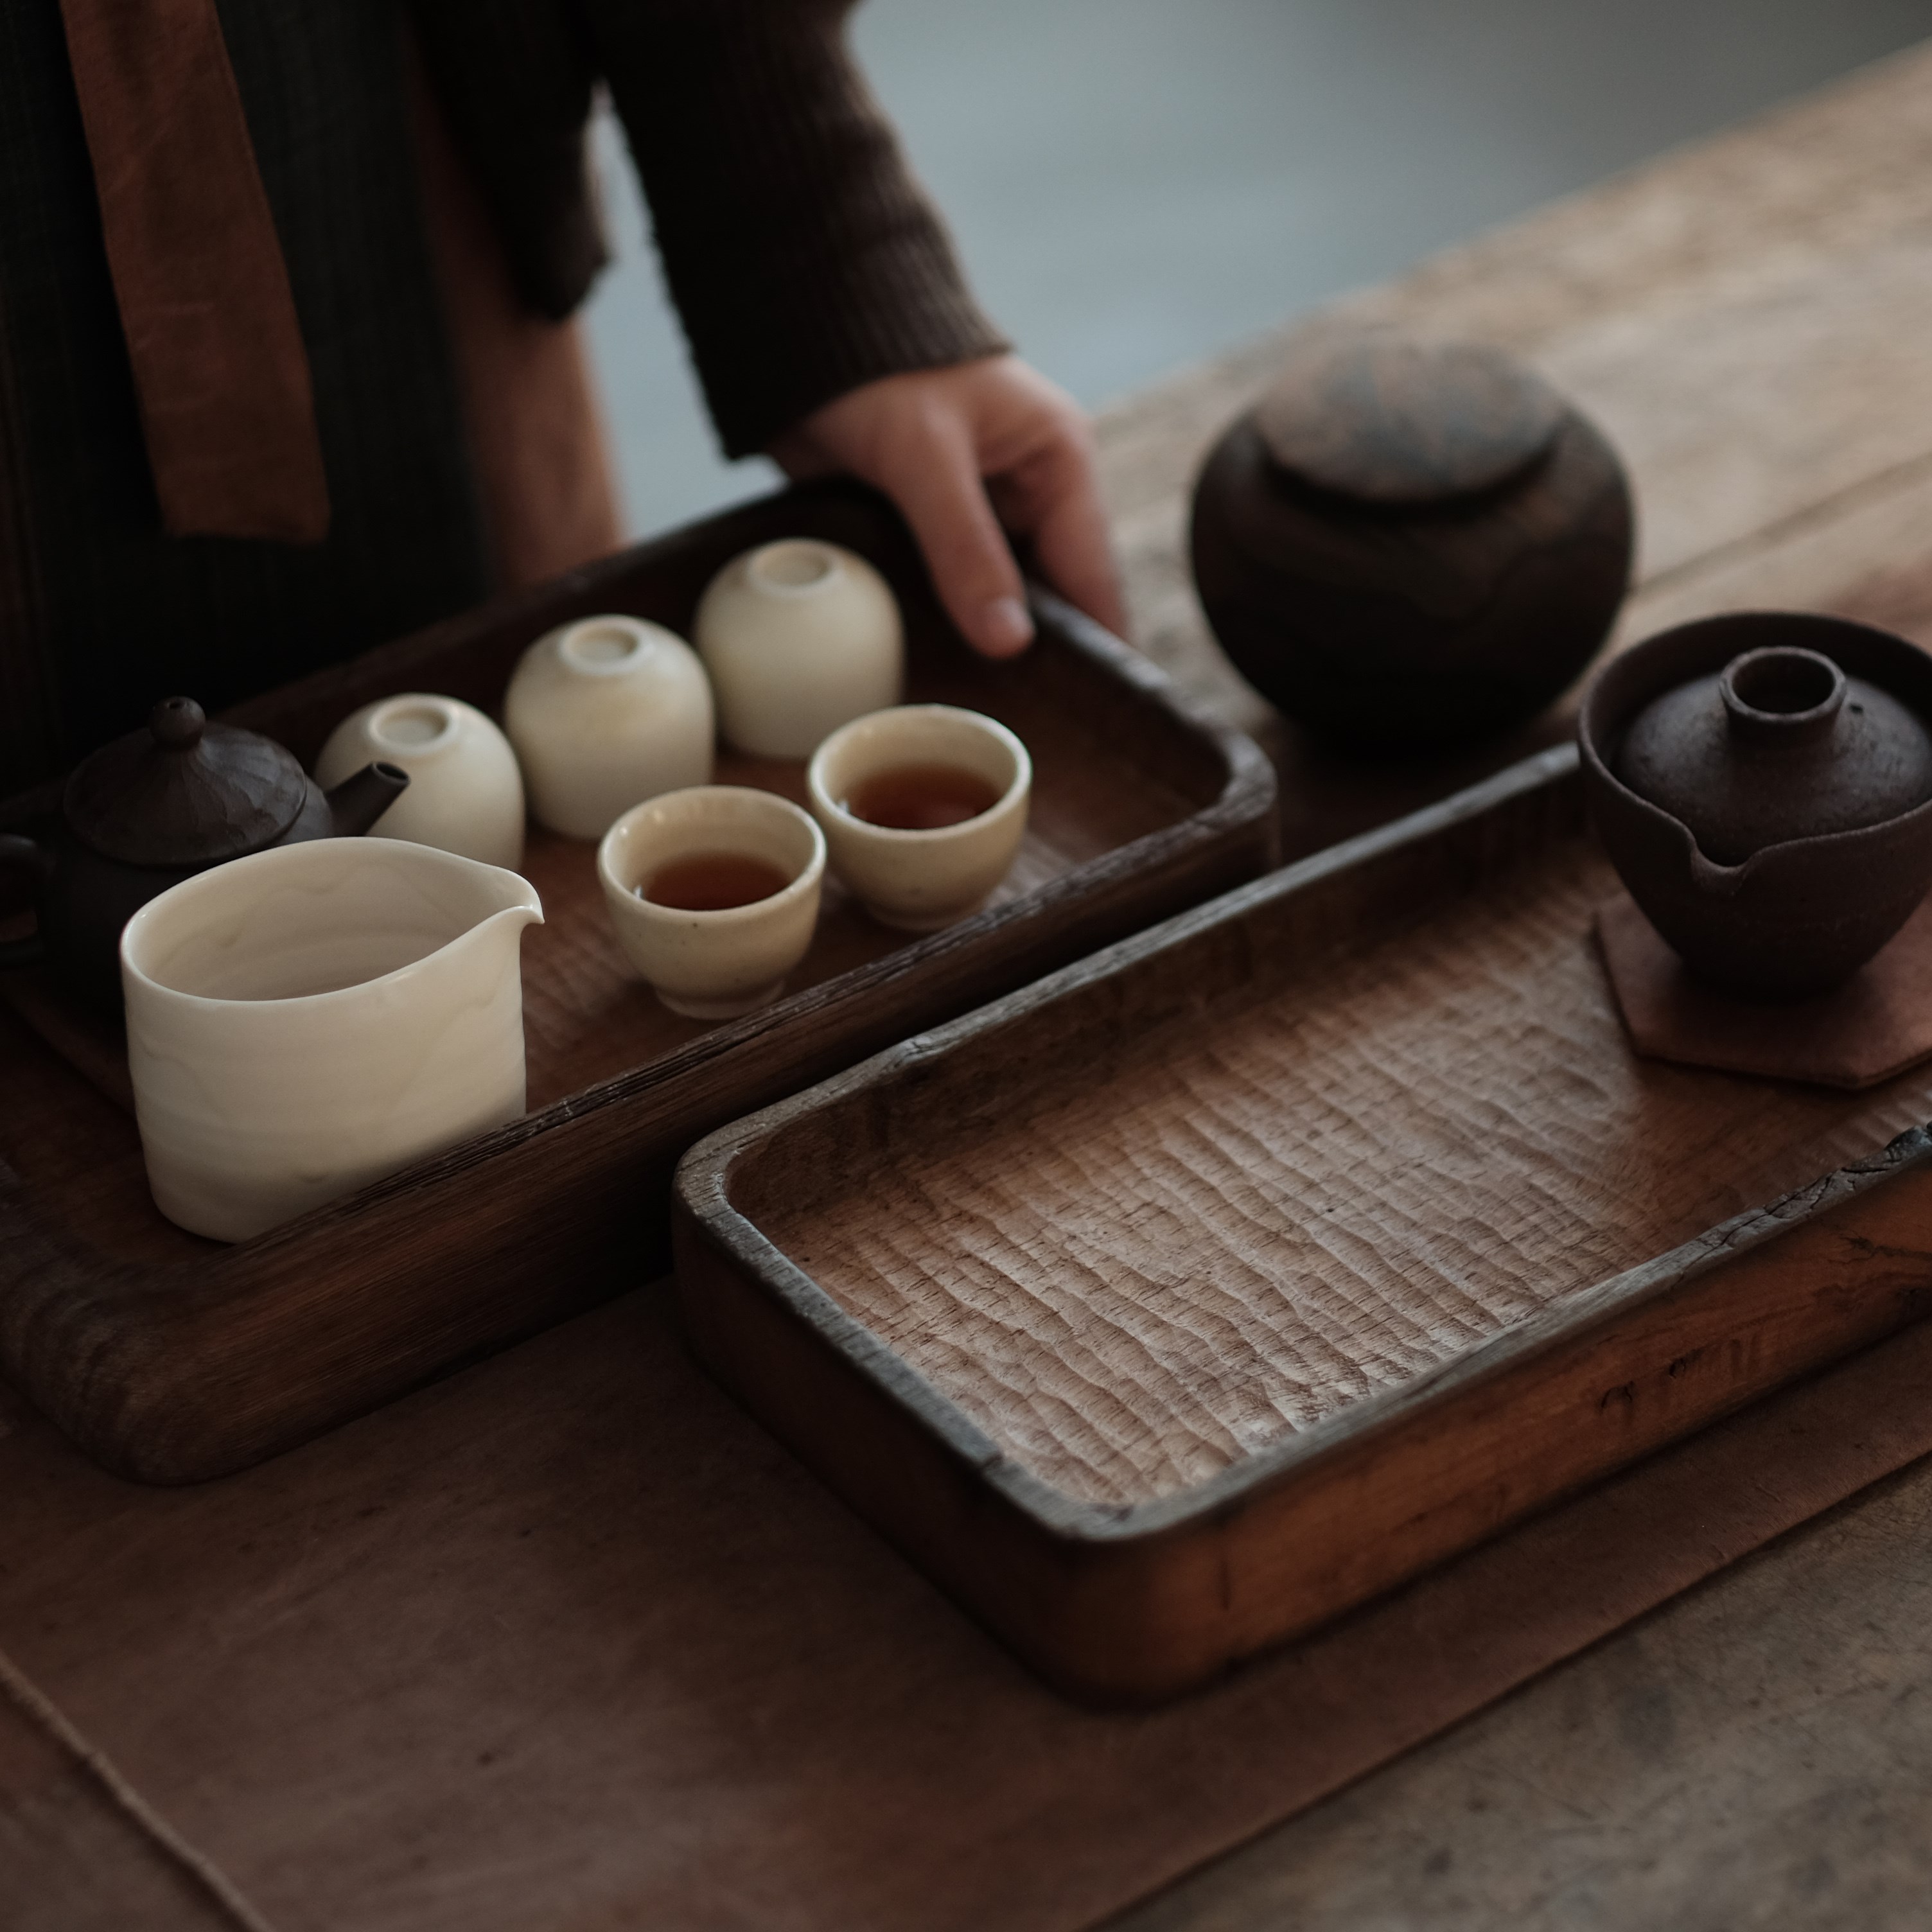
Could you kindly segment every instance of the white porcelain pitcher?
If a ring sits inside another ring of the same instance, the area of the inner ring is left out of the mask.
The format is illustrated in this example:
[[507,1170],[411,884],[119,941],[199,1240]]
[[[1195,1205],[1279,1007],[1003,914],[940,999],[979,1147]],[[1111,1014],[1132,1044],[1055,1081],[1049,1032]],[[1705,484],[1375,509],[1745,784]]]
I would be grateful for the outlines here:
[[265,850],[192,877],[154,898],[129,921],[121,941],[130,1069],[150,1186],[160,1211],[189,1231],[230,1241],[248,1238],[446,1146],[522,1114],[526,1095],[520,964],[522,928],[543,917],[536,890],[514,872],[400,840],[338,838]]

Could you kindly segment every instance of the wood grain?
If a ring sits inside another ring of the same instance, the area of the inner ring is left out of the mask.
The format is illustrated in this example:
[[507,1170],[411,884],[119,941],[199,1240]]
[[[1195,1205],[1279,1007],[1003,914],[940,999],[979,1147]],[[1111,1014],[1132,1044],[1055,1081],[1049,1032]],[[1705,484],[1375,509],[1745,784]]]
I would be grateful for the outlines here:
[[0,1656],[0,1917],[10,1932],[269,1932],[266,1922],[216,1868],[179,1838],[3,1654]]
[[1062,1687],[1098,1697],[1166,1695],[1328,1617],[1780,1382],[1917,1318],[1932,1305],[1931,1072],[1850,1096],[1646,1063],[1629,1052],[1590,932],[1609,870],[1582,834],[1574,753],[1551,752],[1416,819],[1232,894],[702,1143],[680,1171],[680,1292],[700,1353],[800,1452]]
[[1594,908],[1616,888],[1606,862],[1580,841],[1559,847],[1498,893],[1324,974],[1165,1024],[1118,1070],[1067,1094],[1028,1084],[1030,1106],[963,1136],[908,1138],[867,1168],[862,1192],[771,1217],[766,1232],[846,1309],[1040,1480],[1082,1500],[1134,1503],[1178,1491],[1378,1390],[1398,1387],[1544,1308],[1868,1153],[1932,1114],[1932,1072],[1894,1082],[1863,1108],[1816,1090],[1661,1066],[1630,1054],[1592,932]]

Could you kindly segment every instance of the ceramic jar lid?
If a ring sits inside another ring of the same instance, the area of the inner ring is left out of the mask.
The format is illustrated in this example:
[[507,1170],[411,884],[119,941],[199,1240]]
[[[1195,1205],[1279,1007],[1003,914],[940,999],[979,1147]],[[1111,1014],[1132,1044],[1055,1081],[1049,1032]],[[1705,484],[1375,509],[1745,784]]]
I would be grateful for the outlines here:
[[90,755],[73,772],[64,790],[64,807],[69,827],[82,842],[107,858],[137,866],[195,866],[236,856],[272,843],[293,823],[307,799],[308,782],[299,764],[286,749],[258,733],[208,722],[200,705],[178,696],[156,705],[145,728],[113,741]]
[[1733,658],[1718,675],[1694,678],[1652,700],[1631,720],[1615,759],[1616,775],[1634,793],[1682,822],[1708,860],[1733,866],[1772,844],[1877,826],[1932,800],[1932,731],[1910,706],[1872,682],[1847,675],[1833,659],[1814,650],[1783,645],[1750,650]]
[[1256,424],[1273,463],[1300,481],[1336,495],[1387,508],[1438,504],[1494,488],[1525,472],[1548,453],[1568,411],[1562,398],[1532,371],[1502,351],[1478,344],[1427,341],[1378,330],[1364,334],[1314,334],[1298,345],[1256,412]]

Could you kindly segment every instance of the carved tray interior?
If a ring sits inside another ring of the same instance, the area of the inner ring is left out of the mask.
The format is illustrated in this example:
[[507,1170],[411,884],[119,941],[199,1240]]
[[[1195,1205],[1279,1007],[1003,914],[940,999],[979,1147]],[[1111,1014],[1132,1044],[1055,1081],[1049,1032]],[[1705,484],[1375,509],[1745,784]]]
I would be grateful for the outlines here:
[[681,1168],[679,1280],[686,1322],[701,1357],[814,1467],[1058,1684],[1101,1698],[1166,1695],[1341,1610],[1739,1404],[1932,1310],[1932,1064],[1855,1094],[1641,1060],[1625,1037],[1592,928],[1616,878],[1584,827],[1573,752],[1547,753],[1415,818],[1237,891],[710,1137]]
[[1932,1066],[1858,1096],[1640,1060],[1629,1051],[1590,932],[1592,909],[1618,888],[1607,862],[1578,836],[1430,922],[1274,987],[1246,983],[1161,1022],[1100,1065],[1079,1040],[1062,1059],[1016,1059],[1014,1094],[979,1104],[940,1089],[836,1191],[760,1215],[762,1230],[832,1296],[1042,1483],[1082,1502],[1136,1504],[1174,1494],[1377,1391],[1408,1383],[1543,1309],[1866,1154],[1932,1114]]

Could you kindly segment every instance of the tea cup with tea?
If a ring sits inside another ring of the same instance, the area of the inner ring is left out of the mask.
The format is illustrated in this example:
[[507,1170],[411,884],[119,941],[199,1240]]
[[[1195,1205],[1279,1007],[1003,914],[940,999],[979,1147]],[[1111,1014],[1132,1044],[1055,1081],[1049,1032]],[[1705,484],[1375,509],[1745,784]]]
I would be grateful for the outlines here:
[[669,1010],[691,1018],[733,1018],[770,1003],[809,947],[817,919],[827,848],[818,826],[802,810],[775,794],[739,786],[699,786],[665,794],[627,811],[610,827],[598,848],[598,872],[614,929],[626,956]]
[[958,707],[928,704],[892,707],[855,720],[829,736],[814,752],[806,775],[811,809],[825,832],[832,869],[882,924],[916,933],[938,930],[977,910],[1010,869],[1027,826],[1032,773],[1030,755],[1018,736],[992,718]]

